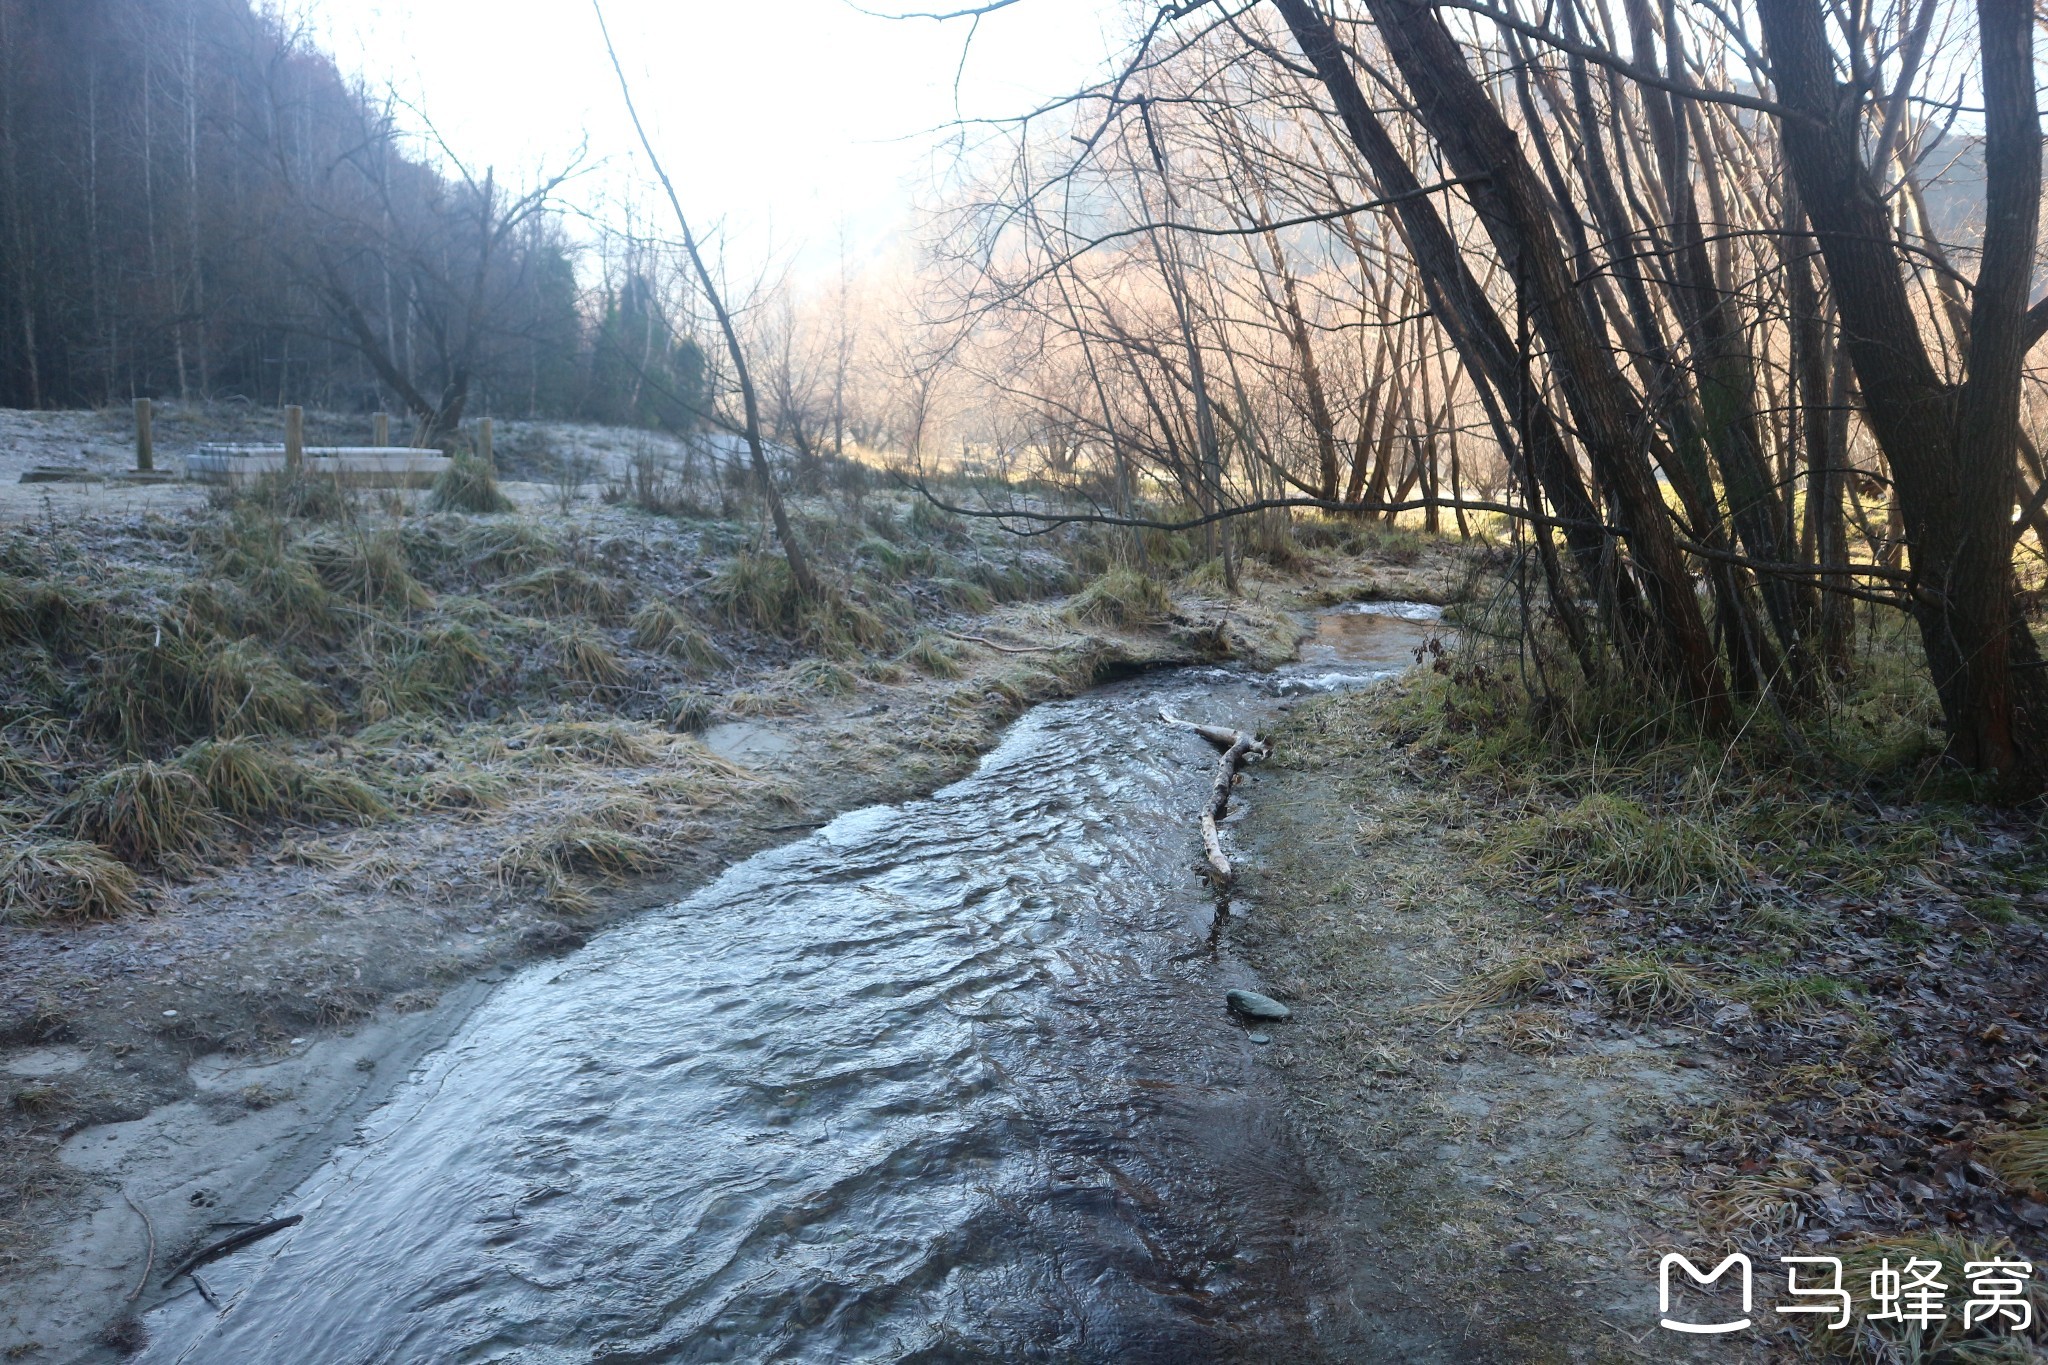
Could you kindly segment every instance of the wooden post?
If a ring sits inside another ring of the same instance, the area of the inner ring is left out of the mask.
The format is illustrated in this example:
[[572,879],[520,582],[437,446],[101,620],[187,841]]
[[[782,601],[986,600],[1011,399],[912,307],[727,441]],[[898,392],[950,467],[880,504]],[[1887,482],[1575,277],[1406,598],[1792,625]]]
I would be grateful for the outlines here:
[[140,472],[153,472],[153,403],[149,398],[136,398],[133,404],[135,423],[136,470]]
[[479,422],[479,436],[478,455],[485,468],[494,468],[493,449],[493,420],[486,416]]
[[373,446],[381,447],[389,447],[389,414],[381,411],[375,414]]
[[285,463],[287,473],[295,476],[302,472],[304,459],[304,431],[302,407],[294,405],[285,407]]

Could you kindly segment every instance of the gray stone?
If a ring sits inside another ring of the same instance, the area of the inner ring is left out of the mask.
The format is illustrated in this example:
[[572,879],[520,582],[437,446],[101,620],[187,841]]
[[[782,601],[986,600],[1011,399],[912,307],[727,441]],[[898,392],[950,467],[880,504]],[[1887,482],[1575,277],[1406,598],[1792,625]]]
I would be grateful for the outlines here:
[[1265,1020],[1281,1020],[1290,1017],[1291,1011],[1287,1006],[1267,996],[1247,990],[1234,989],[1226,992],[1226,1004],[1234,1012],[1246,1018]]
[[1247,1034],[1248,1040],[1253,1043],[1263,1045],[1268,1044],[1272,1041],[1271,1036],[1263,1032],[1254,1031]]

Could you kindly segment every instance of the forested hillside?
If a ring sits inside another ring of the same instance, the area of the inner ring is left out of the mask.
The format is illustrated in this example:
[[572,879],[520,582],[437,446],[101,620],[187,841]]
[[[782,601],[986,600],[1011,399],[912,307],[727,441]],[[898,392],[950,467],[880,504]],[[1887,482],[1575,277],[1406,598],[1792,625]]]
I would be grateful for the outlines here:
[[306,38],[242,0],[0,0],[0,404],[23,407],[84,406],[133,397],[234,397],[344,409],[395,404],[410,412],[427,440],[447,435],[481,394],[498,411],[677,425],[687,423],[703,384],[699,352],[680,339],[633,251],[608,252],[595,284],[584,284],[551,198],[569,168],[471,168],[414,131],[427,121],[355,84]]

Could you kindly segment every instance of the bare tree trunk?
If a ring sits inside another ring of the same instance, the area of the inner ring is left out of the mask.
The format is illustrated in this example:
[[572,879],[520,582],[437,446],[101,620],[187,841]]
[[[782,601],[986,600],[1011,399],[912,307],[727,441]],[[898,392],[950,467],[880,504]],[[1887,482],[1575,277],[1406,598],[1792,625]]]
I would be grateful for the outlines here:
[[2033,79],[2033,10],[2022,0],[1979,0],[1985,116],[1986,213],[1983,254],[1970,309],[1966,380],[1958,389],[1945,384],[1920,341],[1918,321],[1893,251],[1881,192],[1862,159],[1860,115],[1841,95],[1818,0],[1779,0],[1758,10],[1785,112],[1778,121],[1787,160],[1827,262],[1848,351],[1873,430],[1890,463],[1919,591],[1914,610],[1946,720],[1951,755],[1965,766],[1997,776],[2007,796],[2031,795],[2044,785],[2043,725],[2048,717],[2036,644],[2019,608],[2011,559],[2020,370],[2024,352],[2023,313],[2036,245],[2041,184],[2040,122]]
[[[1508,405],[1520,388],[1519,364],[1509,333],[1435,207],[1423,196],[1421,184],[1365,98],[1330,22],[1307,0],[1272,0],[1334,103],[1341,124],[1372,173],[1382,196],[1396,197],[1395,214],[1434,313],[1462,354],[1475,381],[1491,385],[1499,400]],[[1553,415],[1542,402],[1532,401],[1526,411],[1526,441],[1514,449],[1527,463],[1527,473],[1562,521],[1576,562],[1589,582],[1597,579],[1608,546],[1600,517]],[[1618,625],[1624,637],[1640,640],[1651,627],[1630,597],[1619,603]]]
[[[1403,0],[1367,0],[1374,19],[1415,100],[1416,112],[1463,180],[1496,247],[1514,272],[1516,288],[1545,343],[1595,471],[1628,520],[1630,544],[1651,608],[1650,661],[1669,686],[1711,724],[1728,716],[1726,685],[1647,458],[1636,440],[1646,426],[1605,345],[1594,335],[1562,256],[1540,189],[1519,145],[1434,12],[1412,8]],[[1336,70],[1355,93],[1357,87],[1327,22],[1303,0],[1273,0],[1329,88]],[[1371,118],[1361,95],[1354,95],[1357,112]],[[1442,275],[1418,256],[1426,277]]]
[[754,472],[761,485],[795,586],[802,599],[816,603],[823,593],[789,519],[766,457],[762,439],[758,396],[735,325],[705,261],[671,181],[661,163],[634,105],[629,84],[613,45],[599,0],[593,0],[593,7],[635,131],[673,209],[693,271],[716,317],[742,396],[745,435]]

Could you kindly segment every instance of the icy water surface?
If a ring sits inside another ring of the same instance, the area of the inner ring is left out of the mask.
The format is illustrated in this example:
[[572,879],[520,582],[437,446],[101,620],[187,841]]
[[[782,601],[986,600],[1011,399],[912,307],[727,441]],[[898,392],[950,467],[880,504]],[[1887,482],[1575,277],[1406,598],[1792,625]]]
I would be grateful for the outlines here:
[[1262,677],[1216,668],[1161,673],[1032,710],[970,777],[923,801],[851,812],[806,840],[750,858],[672,909],[643,917],[508,982],[280,1212],[303,1213],[304,1223],[205,1272],[224,1312],[189,1294],[151,1315],[149,1362],[1204,1360],[1319,1358],[1315,1344],[1370,1336],[1329,1292],[1324,1204],[1290,1136],[1266,1053],[1221,1007],[1226,988],[1259,984],[1212,936],[1217,902],[1192,869],[1201,856],[1193,819],[1214,762],[1206,744],[1155,719],[1162,705],[1190,718],[1255,725],[1289,692],[1359,684],[1404,667],[1429,625],[1384,609],[1325,613],[1300,665]]

